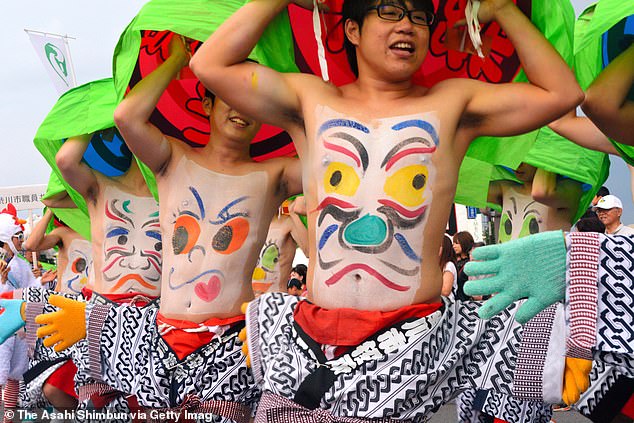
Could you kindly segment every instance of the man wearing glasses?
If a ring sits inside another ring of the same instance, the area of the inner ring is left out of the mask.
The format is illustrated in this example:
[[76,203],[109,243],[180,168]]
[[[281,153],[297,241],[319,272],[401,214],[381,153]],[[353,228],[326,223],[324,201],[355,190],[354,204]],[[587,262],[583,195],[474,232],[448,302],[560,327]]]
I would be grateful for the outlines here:
[[[494,362],[508,353],[510,342],[522,343],[522,330],[511,322],[518,308],[508,311],[496,322],[482,322],[475,317],[475,305],[441,299],[442,274],[438,265],[438,253],[455,193],[459,167],[470,142],[477,137],[514,135],[536,129],[575,107],[584,97],[571,71],[549,43],[510,0],[483,0],[478,15],[480,22],[497,21],[514,45],[530,84],[491,84],[465,79],[446,80],[430,88],[414,85],[413,76],[427,55],[434,12],[432,0],[401,1],[345,0],[342,9],[347,57],[357,80],[339,88],[309,74],[281,74],[257,64],[244,61],[270,21],[291,2],[287,0],[253,0],[235,13],[203,44],[189,64],[202,83],[234,108],[258,120],[284,128],[290,133],[302,162],[308,215],[311,265],[308,274],[308,302],[280,293],[262,295],[247,307],[247,334],[255,377],[264,392],[255,421],[264,421],[291,406],[298,413],[314,411],[348,417],[423,419],[463,389],[504,380],[504,386],[493,386],[508,394],[513,389],[513,372]],[[312,0],[295,0],[297,4],[312,8]],[[499,331],[511,336],[508,340],[498,336]]]
[[605,233],[615,235],[626,235],[630,236],[634,235],[634,229],[628,226],[623,225],[620,220],[623,210],[622,202],[617,196],[611,195],[606,195],[599,200],[595,207],[596,212],[599,219],[606,227]]

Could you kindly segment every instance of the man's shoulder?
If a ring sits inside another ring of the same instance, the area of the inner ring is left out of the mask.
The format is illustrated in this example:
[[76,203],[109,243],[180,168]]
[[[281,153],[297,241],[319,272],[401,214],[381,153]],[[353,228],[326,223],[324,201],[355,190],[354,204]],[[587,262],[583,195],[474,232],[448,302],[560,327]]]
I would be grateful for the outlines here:
[[630,236],[634,235],[634,228],[625,225],[621,225],[614,234],[617,235],[625,235]]

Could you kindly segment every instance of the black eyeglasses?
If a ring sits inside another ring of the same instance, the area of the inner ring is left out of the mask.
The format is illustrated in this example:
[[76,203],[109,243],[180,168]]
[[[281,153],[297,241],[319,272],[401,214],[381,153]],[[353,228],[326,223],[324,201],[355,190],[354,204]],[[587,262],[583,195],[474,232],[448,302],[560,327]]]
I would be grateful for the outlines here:
[[388,4],[382,4],[368,8],[367,11],[376,10],[379,18],[390,21],[400,21],[407,15],[411,23],[420,26],[430,26],[433,24],[435,17],[433,13],[422,10],[408,10],[398,5]]

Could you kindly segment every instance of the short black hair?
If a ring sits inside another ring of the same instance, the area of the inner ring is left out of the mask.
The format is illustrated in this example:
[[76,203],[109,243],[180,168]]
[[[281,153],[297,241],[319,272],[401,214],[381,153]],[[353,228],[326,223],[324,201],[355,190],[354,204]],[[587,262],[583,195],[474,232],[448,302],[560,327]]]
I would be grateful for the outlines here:
[[212,100],[212,104],[215,100],[215,96],[216,97],[214,93],[213,92],[209,90],[205,87],[204,92],[204,97],[202,98],[209,98]]
[[602,186],[597,192],[596,196],[602,197],[608,195],[610,195],[610,192],[608,188],[604,186]]
[[[342,8],[342,18],[344,34],[344,46],[348,62],[352,71],[357,78],[358,76],[358,65],[355,46],[349,41],[345,33],[345,25],[348,19],[357,22],[360,32],[369,8],[382,4],[397,4],[406,7],[406,0],[348,0],[344,0]],[[416,10],[424,10],[433,13],[436,11],[432,0],[407,0],[411,2]],[[430,26],[430,31],[433,29]]]
[[303,264],[297,264],[296,266],[292,268],[292,271],[296,272],[299,275],[305,280],[306,278],[307,270],[307,266]]
[[287,289],[294,288],[298,289],[302,289],[302,283],[300,280],[295,278],[291,278],[288,282],[287,285]]
[[583,217],[576,223],[576,227],[579,232],[591,232],[604,233],[606,229],[604,224],[600,221],[596,215],[593,217]]

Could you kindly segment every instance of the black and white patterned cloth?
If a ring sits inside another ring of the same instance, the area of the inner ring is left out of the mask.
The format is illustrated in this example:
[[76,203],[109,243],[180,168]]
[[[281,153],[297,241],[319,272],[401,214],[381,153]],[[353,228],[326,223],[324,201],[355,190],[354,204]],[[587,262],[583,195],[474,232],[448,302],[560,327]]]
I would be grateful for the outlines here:
[[[192,396],[201,402],[220,401],[239,403],[251,409],[254,413],[260,393],[254,382],[250,369],[246,367],[246,359],[241,349],[242,344],[237,335],[239,327],[233,328],[221,336],[217,336],[209,343],[180,360],[160,335],[156,320],[159,309],[156,305],[142,308],[122,306],[88,304],[87,309],[88,327],[94,326],[100,329],[97,342],[89,335],[88,351],[84,351],[92,377],[101,377],[102,382],[119,391],[135,395],[139,405],[145,408],[162,409],[177,408]],[[214,422],[232,422],[233,420],[217,416]],[[100,362],[93,362],[98,355]]]
[[69,351],[57,352],[52,348],[44,347],[42,339],[37,339],[35,333],[39,325],[35,324],[34,319],[37,315],[57,311],[56,307],[48,304],[48,297],[53,294],[62,295],[68,298],[77,299],[84,298],[68,294],[61,294],[53,290],[39,287],[30,287],[22,290],[22,300],[26,302],[26,320],[27,333],[26,340],[29,352],[29,368],[23,377],[24,383],[20,393],[20,408],[45,408],[51,405],[43,395],[42,388],[47,379],[58,369],[71,359],[71,355]]
[[[512,422],[548,422],[543,412],[543,401],[556,402],[561,399],[561,378],[564,368],[565,337],[563,331],[563,310],[556,306],[537,324],[550,342],[545,342],[546,352],[523,344],[535,339],[523,340],[524,329],[514,321],[517,304],[487,322],[479,319],[476,313],[479,303],[444,300],[444,309],[422,319],[410,319],[383,330],[369,338],[352,351],[330,362],[311,345],[312,340],[293,321],[293,310],[299,299],[285,294],[264,294],[249,305],[247,313],[248,340],[254,377],[264,393],[292,399],[306,407],[325,410],[335,416],[363,418],[390,418],[411,422],[425,422],[444,404],[469,387],[488,390],[489,409],[495,417]],[[495,395],[517,396],[520,391],[524,401],[500,401]],[[544,374],[560,383],[550,386],[543,378]],[[523,372],[524,376],[520,386],[514,379],[515,375]]]

